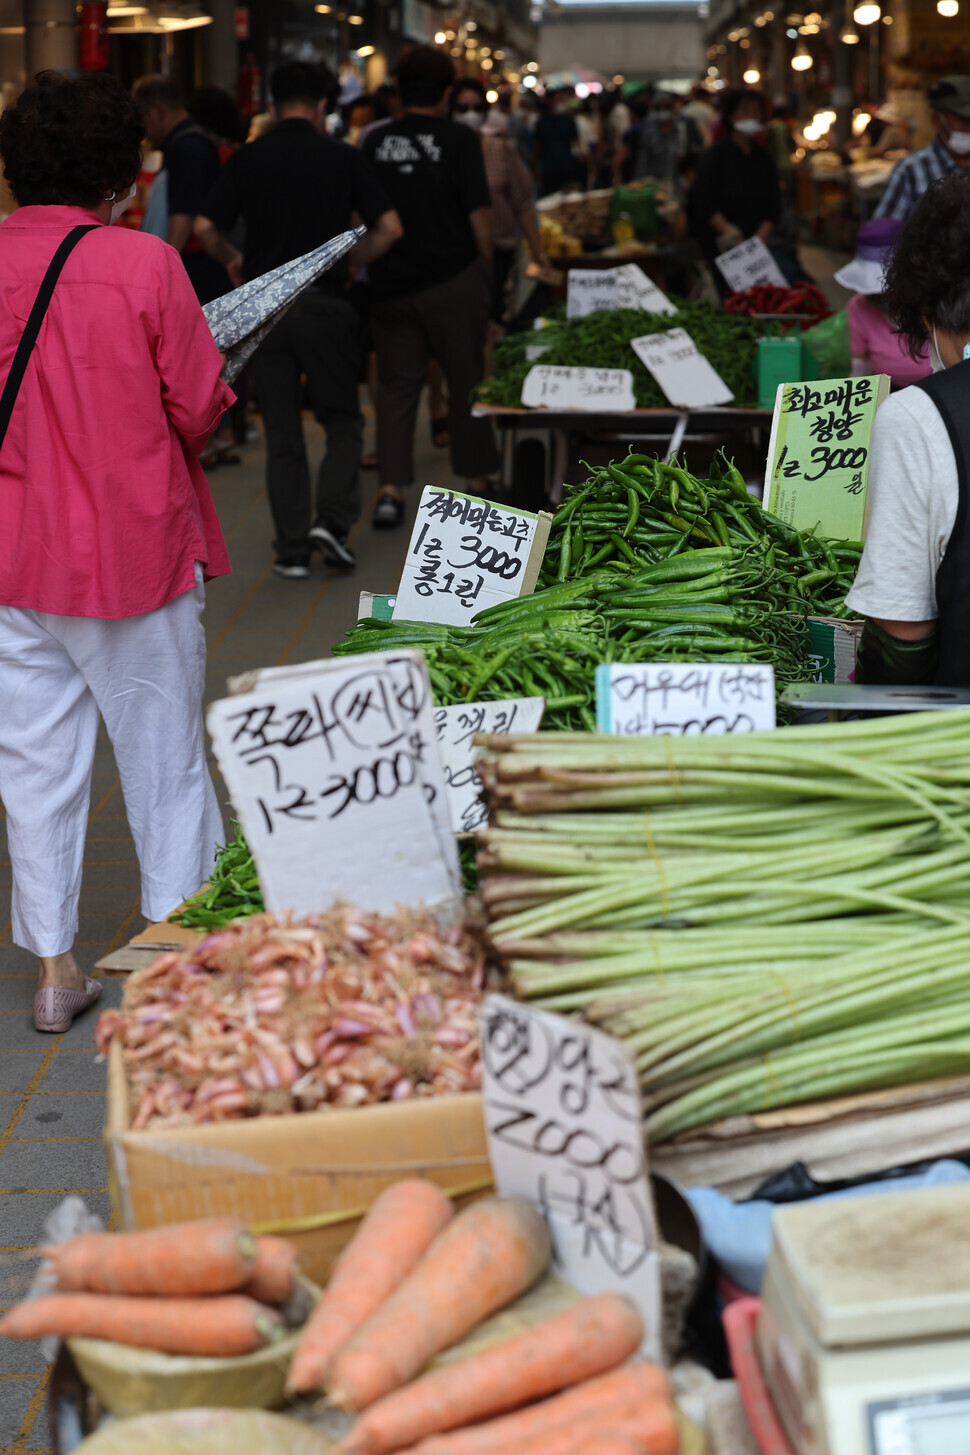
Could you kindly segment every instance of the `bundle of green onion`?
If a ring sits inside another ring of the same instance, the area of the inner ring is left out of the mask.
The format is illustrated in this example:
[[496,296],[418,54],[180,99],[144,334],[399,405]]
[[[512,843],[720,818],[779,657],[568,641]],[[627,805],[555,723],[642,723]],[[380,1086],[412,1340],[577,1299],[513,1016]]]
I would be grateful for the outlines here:
[[479,860],[490,938],[519,995],[557,1011],[579,1013],[627,1041],[638,1058],[650,1140],[661,1141],[726,1117],[970,1070],[970,710],[717,738],[620,738],[549,734],[487,740],[491,753],[480,764],[490,805],[490,826],[480,837]]

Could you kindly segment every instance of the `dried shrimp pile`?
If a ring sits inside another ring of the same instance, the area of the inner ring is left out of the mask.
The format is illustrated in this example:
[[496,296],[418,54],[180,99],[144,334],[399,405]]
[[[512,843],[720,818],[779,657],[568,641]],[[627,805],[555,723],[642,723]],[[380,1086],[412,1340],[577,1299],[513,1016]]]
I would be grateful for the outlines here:
[[407,910],[394,917],[371,916],[345,905],[327,913],[296,922],[267,913],[232,924],[183,953],[167,953],[128,979],[122,1008],[105,1011],[97,1022],[97,1046],[104,1053],[115,1036],[121,1039],[134,1109],[132,1129],[185,1126],[253,1115],[305,1111],[473,1090],[481,1086],[476,1010],[486,980],[484,958],[463,928],[442,933],[431,918]]

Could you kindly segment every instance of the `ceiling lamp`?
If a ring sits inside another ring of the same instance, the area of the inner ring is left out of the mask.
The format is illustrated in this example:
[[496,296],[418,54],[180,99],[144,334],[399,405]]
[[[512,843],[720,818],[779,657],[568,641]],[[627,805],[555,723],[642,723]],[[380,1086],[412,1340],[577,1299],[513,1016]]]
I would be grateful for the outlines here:
[[850,45],[855,45],[859,43],[860,37],[858,33],[851,24],[847,24],[841,32],[840,37],[843,44]]
[[811,69],[814,63],[813,58],[803,41],[799,41],[791,60],[790,64],[792,69],[799,72]]
[[873,24],[879,20],[881,15],[881,8],[877,0],[860,0],[853,12],[853,19],[857,25],[867,26]]
[[359,58],[364,59],[375,54],[375,47],[372,45],[364,45],[356,49],[356,54]]
[[499,92],[493,89],[486,92],[486,100],[489,104],[493,104],[497,103],[499,99]]
[[959,10],[958,0],[937,0],[937,10],[940,15],[946,18],[953,18],[958,14]]
[[357,15],[349,15],[347,18],[349,24],[355,26],[360,26],[364,24],[364,17]]
[[143,5],[119,3],[108,3],[106,14],[108,19],[128,17],[148,14],[147,7]]
[[743,76],[744,82],[749,85],[756,85],[760,80],[760,72],[756,67],[752,67],[744,71]]
[[315,4],[315,11],[318,13],[328,15],[332,13],[332,7],[328,4]]
[[447,37],[444,31],[438,31],[434,37],[436,45],[443,45],[446,43]]

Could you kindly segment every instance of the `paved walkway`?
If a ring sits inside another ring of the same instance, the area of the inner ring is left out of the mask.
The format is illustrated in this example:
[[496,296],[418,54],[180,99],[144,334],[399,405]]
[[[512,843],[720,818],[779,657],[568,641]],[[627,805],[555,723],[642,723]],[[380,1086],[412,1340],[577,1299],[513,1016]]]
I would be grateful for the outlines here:
[[[47,1037],[34,1032],[30,1015],[36,972],[31,956],[11,945],[9,913],[10,868],[0,821],[0,1307],[7,1306],[23,1293],[35,1265],[23,1255],[41,1239],[44,1219],[67,1193],[80,1192],[90,1207],[107,1220],[111,1213],[101,1136],[105,1073],[93,1054],[94,1015],[82,1018],[66,1035]],[[368,517],[377,477],[364,473],[367,510],[352,539],[361,561],[355,574],[338,575],[317,565],[308,582],[286,582],[272,574],[271,532],[263,488],[263,452],[259,445],[246,446],[243,466],[219,468],[210,481],[232,557],[233,575],[209,585],[206,618],[209,652],[207,699],[223,696],[226,677],[249,668],[323,657],[356,620],[358,591],[390,592],[397,586],[409,529],[382,534],[371,530]],[[79,957],[85,969],[144,927],[139,907],[137,864],[110,747],[101,742],[95,767],[80,914]],[[38,1347],[0,1341],[0,1453],[51,1451],[45,1400],[48,1374]],[[419,420],[418,477],[422,483],[452,483],[446,453],[431,448],[427,419]],[[322,451],[323,432],[310,422],[306,429],[314,461]],[[118,1004],[123,982],[108,978],[102,1004]]]

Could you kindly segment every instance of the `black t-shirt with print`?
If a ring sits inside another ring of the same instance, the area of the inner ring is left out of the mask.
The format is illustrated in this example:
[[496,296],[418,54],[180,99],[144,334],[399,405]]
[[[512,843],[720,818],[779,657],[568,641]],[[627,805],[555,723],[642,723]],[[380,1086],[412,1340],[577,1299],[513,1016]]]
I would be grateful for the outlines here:
[[410,114],[398,121],[376,129],[364,139],[362,148],[401,219],[405,235],[381,258],[368,266],[368,274],[375,301],[410,295],[455,277],[473,262],[479,253],[468,214],[491,203],[479,136],[459,123],[424,115]]

